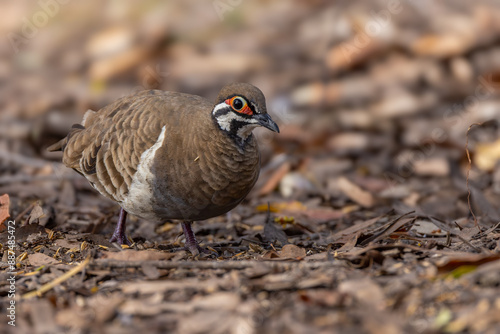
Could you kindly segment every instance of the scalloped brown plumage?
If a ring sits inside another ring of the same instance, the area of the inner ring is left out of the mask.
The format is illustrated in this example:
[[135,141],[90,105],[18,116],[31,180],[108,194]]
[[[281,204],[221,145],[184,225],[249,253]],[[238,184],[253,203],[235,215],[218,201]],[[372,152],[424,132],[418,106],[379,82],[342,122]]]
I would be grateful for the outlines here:
[[132,96],[124,97],[96,112],[88,111],[81,124],[74,125],[66,138],[48,148],[49,151],[63,150],[63,164],[84,176],[98,192],[120,204],[122,211],[112,241],[129,243],[124,234],[126,212],[145,219],[160,222],[170,219],[182,220],[188,246],[193,253],[198,248],[190,227],[190,221],[207,219],[227,212],[239,204],[249,192],[258,178],[260,161],[257,143],[252,135],[240,142],[218,127],[212,112],[217,105],[223,103],[228,97],[240,94],[248,99],[271,124],[265,126],[274,131],[280,131],[267,114],[264,97],[261,91],[249,84],[232,84],[223,87],[215,105],[198,96],[154,90],[140,92]]

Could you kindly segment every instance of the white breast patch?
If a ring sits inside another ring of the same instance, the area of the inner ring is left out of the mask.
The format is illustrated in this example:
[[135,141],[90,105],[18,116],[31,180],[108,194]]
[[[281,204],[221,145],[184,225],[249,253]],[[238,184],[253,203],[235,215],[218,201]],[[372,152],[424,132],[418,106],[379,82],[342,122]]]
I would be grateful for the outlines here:
[[164,126],[155,144],[142,153],[139,165],[136,172],[132,178],[132,182],[127,195],[121,205],[126,212],[145,219],[155,220],[152,204],[153,196],[152,184],[154,181],[154,176],[151,170],[156,152],[162,146],[165,136],[166,127]]

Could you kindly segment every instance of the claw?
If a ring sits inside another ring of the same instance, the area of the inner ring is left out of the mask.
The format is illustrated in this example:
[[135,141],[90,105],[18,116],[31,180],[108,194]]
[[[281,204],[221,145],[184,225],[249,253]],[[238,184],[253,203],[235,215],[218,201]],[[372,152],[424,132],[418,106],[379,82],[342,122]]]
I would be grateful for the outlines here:
[[112,237],[108,240],[112,243],[115,242],[121,245],[126,245],[131,246],[132,244],[132,242],[127,238],[125,234],[120,235],[116,233],[113,233]]
[[193,256],[196,256],[200,254],[213,254],[213,252],[208,249],[202,247],[198,244],[187,244],[186,242],[184,249],[184,250],[189,251],[190,251]]

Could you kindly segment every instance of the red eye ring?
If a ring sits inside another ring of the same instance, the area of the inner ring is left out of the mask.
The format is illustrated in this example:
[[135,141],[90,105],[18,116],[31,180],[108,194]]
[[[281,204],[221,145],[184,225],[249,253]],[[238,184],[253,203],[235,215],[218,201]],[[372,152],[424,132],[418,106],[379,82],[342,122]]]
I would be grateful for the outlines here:
[[[239,96],[235,96],[231,98],[226,100],[225,99],[225,103],[229,105],[233,108],[234,111],[248,115],[253,115],[253,112],[249,106],[245,99]],[[236,104],[240,104],[238,103],[243,103],[242,107],[237,108]]]

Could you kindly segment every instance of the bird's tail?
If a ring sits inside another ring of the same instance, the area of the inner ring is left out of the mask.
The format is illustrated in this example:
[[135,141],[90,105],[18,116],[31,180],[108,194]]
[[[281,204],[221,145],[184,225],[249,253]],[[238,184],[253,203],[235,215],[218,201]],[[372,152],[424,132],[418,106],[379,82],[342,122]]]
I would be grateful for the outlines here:
[[66,147],[68,142],[72,136],[73,135],[78,132],[86,128],[82,125],[78,124],[74,124],[71,129],[68,135],[64,138],[52,145],[47,148],[47,151],[51,152],[60,151],[64,151]]

